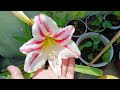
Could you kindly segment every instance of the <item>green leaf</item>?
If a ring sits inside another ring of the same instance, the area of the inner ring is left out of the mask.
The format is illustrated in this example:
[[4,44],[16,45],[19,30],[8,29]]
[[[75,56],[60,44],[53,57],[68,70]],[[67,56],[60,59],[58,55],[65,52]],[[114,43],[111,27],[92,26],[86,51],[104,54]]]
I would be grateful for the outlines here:
[[75,21],[78,17],[79,11],[72,11],[72,16],[74,20],[75,18]]
[[103,75],[103,71],[100,69],[87,66],[79,65],[75,65],[75,71],[81,73],[92,75],[97,76],[102,76]]
[[17,36],[14,36],[12,37],[19,41],[24,43],[28,41],[26,38],[21,37]]
[[101,16],[97,16],[97,19],[99,23],[102,23],[103,20]]
[[26,73],[23,75],[25,79],[31,79],[34,75],[34,73]]
[[6,76],[10,73],[7,71],[2,73],[1,72],[0,77],[2,76]]
[[47,11],[46,14],[47,15],[50,17],[53,17],[54,13],[51,11]]
[[11,79],[11,75],[8,74],[7,77],[7,79]]
[[25,24],[25,32],[27,40],[31,39],[32,37],[30,30],[30,29],[29,25]]
[[98,44],[102,41],[96,36],[92,37],[91,36],[91,40],[93,41],[93,50],[97,48],[98,48]]
[[93,42],[89,41],[83,45],[82,45],[78,48],[81,50],[85,48],[86,47],[91,47],[92,45],[92,43]]
[[109,63],[110,59],[110,52],[109,51],[111,50],[111,46],[102,56],[103,61]]
[[118,38],[117,41],[117,43],[120,43],[120,38]]
[[99,26],[100,24],[97,20],[93,20],[95,21],[92,21],[91,25],[95,26]]
[[90,61],[93,60],[92,52],[89,56],[88,54],[88,58]]
[[26,56],[26,55],[20,52],[17,52],[18,55],[22,56]]
[[62,27],[64,27],[68,20],[68,18],[69,14],[67,13],[64,17],[62,21]]
[[92,46],[92,42],[90,41],[88,41],[85,45],[85,47],[91,47]]
[[120,20],[120,17],[117,17],[118,20]]
[[62,26],[62,21],[59,17],[55,17],[55,21],[61,28]]
[[103,25],[103,27],[111,28],[112,27],[112,23],[111,25],[110,21],[104,21],[102,25]]
[[120,11],[114,11],[114,15],[117,15],[115,16],[120,17]]
[[85,11],[79,11],[79,14],[80,18],[83,18],[85,14]]

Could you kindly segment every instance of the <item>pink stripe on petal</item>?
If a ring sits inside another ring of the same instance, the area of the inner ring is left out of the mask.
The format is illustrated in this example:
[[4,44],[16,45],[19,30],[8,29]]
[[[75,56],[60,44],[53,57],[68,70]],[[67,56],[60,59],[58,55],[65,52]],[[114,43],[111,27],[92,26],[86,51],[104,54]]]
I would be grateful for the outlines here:
[[44,21],[42,18],[42,14],[39,16],[38,17],[40,24],[44,24],[43,25],[46,29],[48,33],[49,31],[50,35],[52,32],[50,28]]
[[64,47],[68,49],[78,58],[81,56],[73,50],[67,45],[64,45]]
[[37,40],[39,41],[35,41],[27,44],[27,45],[34,44],[41,44],[41,43],[45,41],[43,40]]
[[58,38],[63,35],[68,34],[74,30],[73,28],[75,27],[71,27],[69,28],[68,28],[64,30],[53,36],[54,38]]
[[53,37],[56,38],[60,36],[67,31],[64,31],[66,30],[63,31],[59,33],[54,35]]
[[39,15],[38,17],[38,22],[37,26],[39,30],[40,35],[44,37],[45,37],[45,35],[41,28],[40,27],[39,23],[40,25],[41,23],[39,19]]
[[33,51],[40,50],[42,50],[43,46],[43,45],[38,48],[32,49],[28,48],[30,49],[23,49],[19,51],[24,52],[25,52],[29,53]]
[[60,44],[61,43],[68,39],[69,37],[69,35],[64,38],[60,40],[55,40],[56,42]]
[[27,73],[29,71],[30,67],[35,60],[38,56],[40,54],[35,54],[32,59],[29,63],[27,69]]

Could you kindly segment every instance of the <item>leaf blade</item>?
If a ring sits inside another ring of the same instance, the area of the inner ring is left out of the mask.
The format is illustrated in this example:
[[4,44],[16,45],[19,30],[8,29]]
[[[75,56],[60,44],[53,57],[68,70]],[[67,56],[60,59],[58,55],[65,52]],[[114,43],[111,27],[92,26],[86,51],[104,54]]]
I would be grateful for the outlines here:
[[100,69],[87,66],[79,65],[75,65],[75,71],[81,73],[92,75],[97,76],[102,76],[103,75],[103,71]]

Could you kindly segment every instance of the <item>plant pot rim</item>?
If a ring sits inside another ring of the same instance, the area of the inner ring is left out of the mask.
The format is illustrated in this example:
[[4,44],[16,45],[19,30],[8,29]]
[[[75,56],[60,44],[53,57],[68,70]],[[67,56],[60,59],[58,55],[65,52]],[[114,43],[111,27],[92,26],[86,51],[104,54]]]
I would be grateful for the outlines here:
[[[81,22],[85,25],[85,29],[86,28],[83,34],[79,35],[73,35],[73,37],[79,37],[84,35],[87,31],[87,27],[86,23],[82,20],[80,19],[76,19]],[[65,26],[67,26],[68,22],[75,20],[73,19],[71,20],[69,20],[66,24]]]
[[[87,21],[90,17],[95,15],[96,17],[97,15],[98,14],[95,14],[87,16],[86,20],[85,21],[86,24],[88,29],[93,32],[101,32],[105,30],[106,28],[105,26],[102,30],[98,31],[95,31],[90,28],[89,27],[87,23]],[[102,17],[103,21],[104,19],[102,16],[102,15],[98,15]]]
[[[115,30],[120,28],[120,25],[116,26],[113,26],[109,29],[111,29]],[[114,14],[112,13],[106,13],[105,15],[104,13],[103,19],[106,20],[106,16],[110,14]]]
[[[96,35],[100,38],[104,45],[108,44],[110,42],[104,35],[97,33],[93,32],[90,32],[86,33],[83,37],[79,37],[76,42],[76,44],[78,47],[80,43],[85,39],[90,37],[94,35]],[[91,66],[96,67],[100,67],[104,66],[108,64],[107,62],[102,62],[100,63],[91,65]],[[110,55],[110,61],[109,62],[112,60],[114,52],[113,47],[114,46],[111,46]],[[85,64],[88,65],[90,63],[86,61],[81,57],[78,58]],[[81,53],[82,53],[82,52],[81,51]]]

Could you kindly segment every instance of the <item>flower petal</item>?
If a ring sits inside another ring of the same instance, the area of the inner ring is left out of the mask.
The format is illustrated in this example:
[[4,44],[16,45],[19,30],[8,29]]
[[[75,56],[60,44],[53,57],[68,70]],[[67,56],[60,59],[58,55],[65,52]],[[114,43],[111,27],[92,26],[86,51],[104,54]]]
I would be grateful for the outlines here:
[[36,40],[33,38],[27,42],[23,44],[24,45],[20,47],[20,51],[24,54],[27,54],[33,51],[35,51],[39,50],[39,52],[42,48],[42,42],[43,44],[44,40]]
[[40,24],[41,24],[47,29],[45,30],[52,34],[53,33],[58,29],[58,26],[56,22],[51,18],[44,14],[40,14],[38,17]]
[[33,37],[42,38],[44,38],[46,35],[54,33],[58,28],[57,24],[55,24],[57,23],[53,21],[53,19],[43,14],[39,14],[41,15],[35,16],[34,20],[34,24],[32,28]]
[[70,40],[75,30],[75,29],[71,24],[70,26],[66,26],[66,27],[60,30],[59,31],[59,32],[54,35],[53,38],[55,38],[55,41],[60,44],[61,44],[68,40],[69,38]]
[[61,76],[61,70],[62,60],[60,55],[58,55],[58,56],[55,60],[49,59],[48,60],[49,64],[51,67],[51,68],[55,74],[59,77]]
[[32,52],[28,54],[27,55],[24,65],[24,71],[30,73],[35,71],[39,69],[43,66],[44,66],[47,59],[47,58],[46,54],[41,53],[34,51],[36,52]]
[[32,34],[34,38],[41,39],[45,39],[45,34],[48,32],[43,28],[41,26],[41,24],[39,24],[38,17],[39,16],[35,16],[34,21],[34,23],[32,27]]
[[64,49],[60,51],[60,54],[63,59],[67,59],[71,57],[79,58],[81,53],[80,52],[80,51],[77,46],[74,42],[75,41],[69,40],[64,46],[65,48]]

